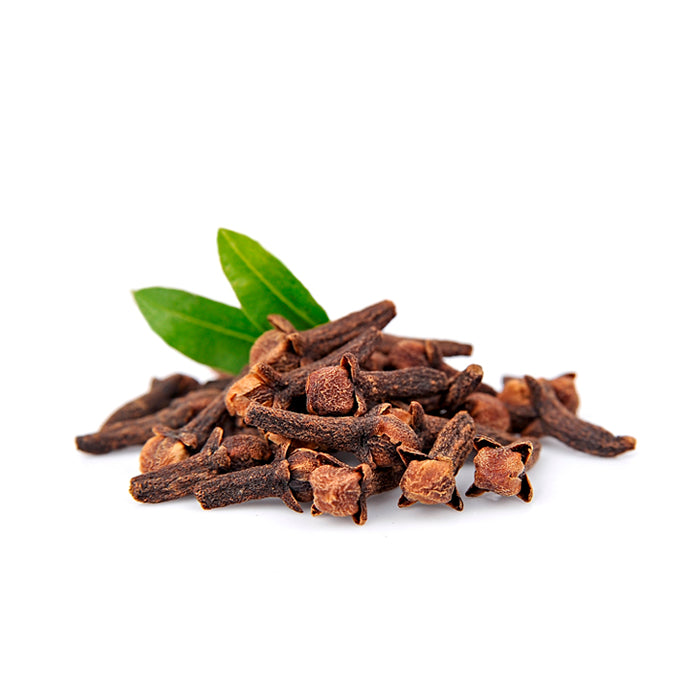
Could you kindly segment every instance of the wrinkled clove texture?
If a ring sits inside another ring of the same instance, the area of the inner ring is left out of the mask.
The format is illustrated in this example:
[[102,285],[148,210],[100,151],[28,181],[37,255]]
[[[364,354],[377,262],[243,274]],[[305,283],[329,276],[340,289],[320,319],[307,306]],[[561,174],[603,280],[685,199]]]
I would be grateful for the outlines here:
[[474,482],[465,494],[469,497],[474,497],[489,491],[505,497],[515,496],[528,503],[532,498],[532,487],[526,472],[530,465],[535,448],[532,441],[520,440],[504,445],[485,436],[478,436],[473,440],[476,453],[474,458],[475,470]]
[[394,416],[384,414],[388,405],[382,403],[361,417],[326,417],[309,415],[286,410],[267,407],[257,403],[250,403],[244,417],[245,422],[266,432],[273,433],[304,444],[325,452],[350,452],[356,455],[361,461],[372,462],[369,439],[373,437],[385,437],[397,446],[401,445],[417,449],[418,439],[410,427]]
[[215,428],[201,452],[186,458],[177,464],[133,477],[130,486],[130,493],[138,501],[145,503],[156,503],[179,499],[190,494],[203,481],[230,467],[231,461],[226,447],[221,444],[223,433],[222,428]]
[[545,433],[557,439],[572,448],[592,455],[608,457],[615,456],[635,448],[637,440],[630,436],[616,436],[600,426],[582,420],[566,408],[557,397],[555,391],[546,381],[526,375],[525,379],[531,392],[538,417]]
[[201,386],[197,380],[187,375],[179,374],[174,374],[162,379],[153,379],[149,391],[125,404],[111,414],[102,425],[102,429],[112,424],[135,419],[150,415],[168,406],[173,399],[188,393]]
[[153,435],[153,426],[157,424],[164,424],[174,428],[179,428],[203,411],[220,392],[216,389],[198,389],[175,399],[166,407],[151,415],[111,424],[96,433],[76,437],[76,444],[79,450],[95,454],[104,454],[124,447],[142,445]]
[[339,366],[321,368],[308,375],[306,385],[306,402],[308,412],[320,415],[348,415],[353,412],[357,415],[364,414],[371,405],[397,399],[421,397],[440,393],[447,388],[447,377],[443,371],[426,367],[416,367],[397,370],[375,371],[362,370],[358,358],[350,353],[342,357]]
[[303,396],[308,375],[319,368],[338,364],[344,354],[353,353],[362,361],[371,354],[379,337],[379,331],[371,327],[339,348],[320,359],[285,373],[280,373],[265,363],[259,363],[252,367],[248,373],[231,385],[226,396],[226,407],[231,415],[243,415],[248,405],[253,402],[287,409],[296,396]]
[[408,464],[400,482],[402,493],[399,503],[400,508],[418,502],[429,505],[436,504],[446,504],[456,510],[462,510],[463,504],[456,489],[456,476],[471,449],[471,443],[474,433],[474,418],[466,411],[461,411],[448,421],[438,435],[430,452],[427,456],[415,454],[411,460],[411,454],[406,450]]

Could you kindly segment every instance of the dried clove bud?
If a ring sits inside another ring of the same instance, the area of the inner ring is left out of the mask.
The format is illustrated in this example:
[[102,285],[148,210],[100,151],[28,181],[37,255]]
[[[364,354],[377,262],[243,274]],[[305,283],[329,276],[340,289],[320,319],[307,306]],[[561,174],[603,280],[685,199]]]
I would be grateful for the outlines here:
[[471,448],[471,440],[474,434],[474,420],[467,411],[461,411],[448,421],[439,433],[428,456],[401,448],[400,453],[408,464],[400,482],[402,493],[398,505],[404,507],[420,502],[426,504],[445,504],[456,510],[462,510],[463,503],[456,489],[456,475],[463,464]]
[[283,408],[288,408],[294,398],[304,394],[307,377],[314,371],[319,368],[338,364],[344,354],[352,353],[358,356],[360,362],[370,355],[379,338],[379,331],[371,327],[339,348],[320,359],[283,374],[265,363],[259,363],[253,366],[248,373],[231,385],[226,396],[226,407],[231,415],[243,415],[248,404],[252,402]]
[[132,478],[130,492],[135,499],[142,502],[154,503],[173,500],[192,494],[195,488],[203,482],[221,473],[248,468],[269,460],[272,454],[269,444],[261,435],[239,434],[222,438],[223,428],[216,427],[200,452],[185,458],[183,461]]
[[197,380],[187,375],[179,374],[173,374],[163,379],[153,378],[149,391],[125,404],[111,414],[102,425],[102,430],[113,424],[132,420],[153,414],[169,405],[173,399],[186,394],[201,386]]
[[130,492],[135,500],[145,503],[158,503],[178,499],[191,493],[200,482],[215,475],[230,466],[230,460],[226,448],[222,446],[223,428],[215,428],[200,452],[168,467],[136,476],[131,479]]
[[250,365],[265,363],[279,372],[287,372],[319,359],[347,343],[370,328],[381,329],[395,316],[396,310],[393,302],[385,300],[330,322],[302,331],[297,331],[287,319],[277,315],[267,317],[274,328],[266,332],[253,344],[250,354]]
[[278,445],[274,460],[268,464],[256,466],[239,471],[221,475],[203,482],[195,491],[196,498],[205,509],[217,508],[265,498],[279,498],[291,509],[297,512],[303,512],[299,502],[310,502],[313,496],[310,484],[310,479],[315,470],[325,465],[337,469],[348,466],[331,455],[303,448],[297,449],[288,454],[292,441],[281,441]]
[[250,367],[259,362],[264,362],[281,372],[288,371],[299,366],[301,359],[297,353],[293,351],[288,342],[288,336],[296,331],[293,325],[286,318],[272,313],[267,318],[273,328],[265,332],[255,340],[249,354],[249,361]]
[[364,463],[354,468],[347,466],[342,467],[326,466],[319,468],[311,474],[310,482],[313,492],[312,516],[325,513],[338,517],[352,516],[353,521],[360,526],[367,521],[367,497],[397,488],[403,472],[403,465],[396,465],[390,468],[380,468]]
[[535,408],[544,432],[576,450],[598,456],[611,457],[636,448],[636,439],[630,436],[616,436],[599,426],[583,421],[566,408],[557,397],[553,388],[546,380],[538,379],[526,375],[525,379],[531,392]]
[[480,423],[496,430],[508,432],[510,429],[510,414],[504,403],[497,397],[480,391],[476,391],[467,397],[464,405],[475,420]]
[[390,404],[380,404],[361,417],[325,417],[309,415],[286,410],[267,407],[256,402],[249,404],[244,417],[245,422],[266,432],[275,434],[324,452],[350,452],[357,456],[360,461],[373,463],[373,447],[372,438],[386,438],[395,448],[401,446],[411,449],[418,449],[418,440],[412,429],[398,418],[387,413]]
[[76,437],[76,446],[82,451],[94,454],[104,454],[124,447],[142,445],[147,442],[153,434],[153,425],[160,423],[167,424],[173,428],[177,428],[184,425],[208,406],[213,398],[220,392],[216,389],[202,389],[195,390],[175,399],[166,407],[151,415],[115,423],[111,423],[96,433]]
[[303,359],[302,364],[312,362],[328,355],[371,328],[381,330],[397,315],[395,306],[392,301],[385,300],[358,311],[351,313],[334,321],[300,332],[290,334],[289,340],[291,344]]
[[338,366],[322,368],[309,374],[306,384],[306,403],[308,412],[320,415],[347,415],[354,412],[356,416],[365,413],[370,405],[397,399],[422,397],[436,394],[445,390],[447,386],[447,378],[444,372],[429,367],[416,367],[397,370],[377,371],[366,371],[361,369],[357,357],[352,354],[344,354]]
[[204,408],[185,424],[175,428],[170,424],[163,425],[157,424],[152,427],[153,436],[144,445],[140,454],[140,469],[142,473],[153,471],[180,462],[187,456],[196,451],[212,430],[228,416],[225,403],[227,389],[217,391],[216,395]]
[[[461,372],[446,363],[444,357],[471,354],[471,344],[393,336],[380,330],[395,316],[394,304],[387,300],[310,330],[298,331],[285,317],[269,315],[270,328],[252,344],[248,366],[237,376],[221,376],[203,384],[182,374],[154,380],[149,391],[113,412],[97,433],[76,438],[80,450],[101,452],[141,443],[140,466],[143,473],[131,479],[130,491],[136,500],[152,504],[194,494],[205,510],[267,497],[280,498],[291,510],[302,511],[300,503],[311,502],[311,513],[351,518],[360,525],[366,522],[368,497],[400,486],[399,507],[415,503],[444,504],[458,511],[464,507],[456,488],[456,476],[467,458],[475,460],[474,482],[465,494],[472,498],[488,491],[529,501],[533,490],[526,472],[536,461],[542,446],[536,435],[550,435],[579,450],[608,457],[636,447],[634,437],[618,437],[575,416],[579,403],[572,372],[548,381],[527,376],[505,378],[500,392],[483,382],[484,368],[474,363]],[[355,456],[359,467],[341,461],[345,452]]]
[[358,512],[362,489],[360,483],[363,474],[359,468],[325,466],[318,469],[311,475],[310,480],[314,496],[314,500],[311,511],[313,515],[328,513],[337,517],[342,517],[354,515]]
[[454,412],[465,406],[466,399],[476,391],[482,382],[484,372],[482,367],[477,364],[471,364],[458,374],[454,375],[450,382],[448,390],[444,400],[444,406],[447,411]]
[[[416,367],[430,367],[441,370],[449,375],[457,374],[458,370],[443,361],[444,356],[441,350],[441,343],[446,341],[418,340],[413,339],[397,339],[386,354],[386,368],[401,369]],[[471,346],[463,345],[463,351],[454,354],[471,355]]]
[[466,491],[466,496],[475,497],[490,491],[502,496],[515,496],[528,503],[532,498],[532,487],[526,472],[536,461],[539,450],[539,444],[529,440],[517,440],[504,445],[486,436],[480,435],[473,440],[476,453],[474,459],[475,469],[474,484]]
[[[535,437],[544,433],[537,418],[537,411],[533,403],[531,392],[524,377],[505,377],[503,387],[498,396],[505,405],[511,415],[511,431],[521,433]],[[566,373],[547,381],[552,387],[557,397],[568,410],[575,414],[578,409],[579,399],[575,384],[575,373]]]

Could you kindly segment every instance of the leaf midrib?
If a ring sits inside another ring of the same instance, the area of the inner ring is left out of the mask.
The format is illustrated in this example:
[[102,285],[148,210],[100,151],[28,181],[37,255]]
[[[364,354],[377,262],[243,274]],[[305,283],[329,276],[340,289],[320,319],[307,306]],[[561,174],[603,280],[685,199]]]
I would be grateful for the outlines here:
[[247,258],[243,254],[238,246],[227,237],[228,241],[238,255],[249,271],[253,273],[272,294],[294,311],[297,315],[305,320],[312,328],[315,324],[315,321],[288,299],[269,284],[266,278],[259,273],[249,262]]
[[257,338],[257,336],[250,336],[242,333],[236,332],[223,326],[216,325],[202,320],[196,317],[188,315],[182,312],[173,310],[169,307],[160,305],[151,301],[144,301],[145,305],[160,311],[164,311],[168,314],[187,321],[193,325],[203,327],[237,339],[247,341],[253,343]]

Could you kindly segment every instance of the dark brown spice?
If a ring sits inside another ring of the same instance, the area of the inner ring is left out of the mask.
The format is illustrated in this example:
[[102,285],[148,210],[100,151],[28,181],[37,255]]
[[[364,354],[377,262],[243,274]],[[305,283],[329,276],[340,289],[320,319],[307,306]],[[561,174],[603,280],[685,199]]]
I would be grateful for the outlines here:
[[351,516],[355,524],[362,525],[367,521],[367,499],[371,496],[396,488],[403,473],[403,465],[396,464],[388,468],[382,468],[364,463],[354,468],[347,466],[338,468],[329,465],[317,469],[311,476],[310,481],[313,491],[312,515],[328,514],[338,517]]
[[[489,492],[531,501],[532,487],[527,472],[541,453],[540,435],[551,435],[573,448],[606,457],[635,448],[635,438],[614,435],[575,416],[579,403],[572,372],[550,380],[527,377],[505,377],[500,391],[483,382],[483,367],[473,363],[461,372],[444,362],[444,357],[472,354],[471,344],[393,336],[380,331],[396,314],[393,303],[385,301],[310,330],[298,332],[286,318],[270,315],[271,329],[260,336],[251,349],[249,365],[236,377],[223,375],[203,384],[182,374],[154,380],[149,391],[113,412],[97,433],[76,438],[79,449],[99,453],[134,444],[143,445],[140,458],[142,474],[131,479],[132,497],[144,503],[162,502],[194,494],[205,510],[265,498],[280,498],[291,510],[302,511],[300,503],[311,503],[311,513],[347,517],[361,525],[367,520],[367,498],[400,486],[399,507],[418,503],[447,505],[458,511],[464,507],[456,487],[456,476],[467,459],[474,459],[474,482],[465,494],[470,497]],[[344,462],[346,453],[358,459],[359,467]]]
[[398,399],[423,397],[436,394],[445,390],[447,386],[447,377],[443,371],[426,367],[416,367],[396,370],[368,371],[361,369],[359,359],[354,354],[344,354],[338,365],[319,369],[308,375],[306,383],[306,400],[307,412],[319,415],[363,415],[372,405]]
[[187,375],[179,374],[174,374],[162,379],[154,378],[149,391],[125,404],[111,414],[102,425],[101,430],[113,424],[132,420],[153,414],[169,405],[173,399],[188,393],[201,386],[199,381]]
[[[498,396],[506,406],[511,416],[511,431],[521,433],[536,437],[544,433],[537,417],[537,410],[533,404],[531,392],[524,377],[505,377],[503,384],[503,388]],[[547,381],[554,390],[557,397],[567,409],[573,413],[577,412],[579,404],[579,399],[575,384],[575,373],[566,373]]]
[[152,429],[154,434],[143,447],[140,456],[140,469],[142,473],[153,471],[180,462],[184,456],[194,453],[215,427],[223,422],[228,416],[225,403],[227,389],[217,391],[217,395],[198,413],[184,425],[176,428],[170,425],[155,424]]
[[272,462],[208,479],[195,490],[195,496],[204,509],[210,509],[268,498],[279,498],[291,509],[297,512],[303,512],[298,501],[307,502],[313,498],[310,479],[315,470],[325,465],[337,469],[348,466],[331,455],[303,448],[294,450],[289,453],[291,441],[283,441],[278,443],[276,455]]
[[404,368],[412,366],[428,366],[441,368],[437,366],[443,364],[442,369],[450,374],[455,372],[454,368],[441,362],[444,357],[467,356],[472,354],[473,348],[470,344],[447,340],[426,339],[412,338],[393,335],[382,332],[379,344],[374,352],[368,360],[365,369],[375,371]]
[[[444,362],[444,357],[440,344],[434,341],[428,340],[398,339],[386,354],[386,368],[397,369],[402,369],[416,367],[430,367],[441,370],[449,375],[457,374],[458,370]],[[463,346],[465,351],[458,354],[471,354],[471,346]]]
[[480,391],[476,391],[467,397],[465,403],[465,407],[476,421],[497,430],[506,432],[510,431],[511,427],[510,413],[504,403],[497,397]]
[[165,468],[138,475],[131,479],[130,490],[131,495],[138,501],[146,503],[158,503],[180,498],[191,493],[199,482],[218,473],[229,466],[230,460],[226,448],[222,446],[223,429],[215,428],[200,452],[187,458],[180,462]]
[[447,411],[454,412],[464,407],[466,401],[470,395],[477,391],[482,382],[484,373],[482,367],[477,364],[470,364],[461,372],[453,376],[444,400],[444,407]]
[[271,459],[272,453],[269,443],[262,436],[246,434],[235,435],[223,438],[224,432],[221,427],[216,427],[200,451],[175,464],[142,474],[132,478],[130,492],[135,499],[142,502],[155,503],[173,500],[192,494],[195,488],[203,482],[221,473],[248,468]]
[[318,368],[337,364],[345,353],[353,353],[362,361],[370,355],[378,340],[379,330],[370,328],[351,340],[340,348],[317,360],[282,374],[266,363],[259,363],[253,366],[247,374],[232,384],[226,396],[226,407],[231,414],[243,415],[249,403],[254,402],[269,406],[288,408],[295,397],[303,396],[308,376]]
[[486,436],[480,435],[473,440],[476,453],[474,457],[475,471],[474,482],[465,495],[469,497],[475,497],[490,491],[502,496],[515,496],[528,503],[532,498],[532,487],[526,472],[535,462],[539,453],[539,443],[528,440],[518,440],[504,445]]
[[244,415],[245,422],[266,432],[275,434],[324,452],[351,452],[362,462],[373,463],[371,438],[387,438],[395,447],[402,446],[412,449],[418,449],[418,440],[412,429],[398,418],[387,413],[390,404],[380,404],[361,417],[332,417],[308,415],[282,409],[271,408],[256,402],[251,402]]
[[448,421],[438,435],[428,456],[401,448],[400,453],[408,464],[400,482],[402,493],[398,505],[404,508],[416,502],[426,504],[445,504],[456,510],[462,510],[463,504],[456,488],[456,474],[462,466],[471,448],[471,441],[475,430],[473,417],[466,411],[461,411]]
[[96,433],[76,437],[76,446],[82,451],[94,454],[104,454],[124,447],[142,445],[153,435],[153,425],[158,424],[166,424],[175,429],[184,425],[207,407],[220,392],[216,389],[198,389],[175,399],[166,407],[153,414],[130,420],[110,424]]
[[289,464],[284,458],[269,464],[252,467],[244,470],[221,475],[209,480],[198,486],[194,493],[201,506],[205,509],[211,509],[266,498],[280,498],[290,509],[301,513],[303,510],[294,496],[289,486],[290,480]]
[[289,321],[278,315],[270,315],[268,319],[274,328],[263,334],[253,345],[250,355],[250,366],[263,362],[279,372],[286,372],[319,359],[325,356],[349,342],[370,328],[381,329],[395,316],[396,310],[393,302],[385,300],[340,318],[304,331],[296,331]]
[[616,436],[600,426],[582,420],[566,408],[557,397],[553,388],[547,381],[527,376],[525,378],[532,395],[534,405],[544,433],[557,439],[572,448],[592,455],[608,457],[615,456],[635,448],[637,440],[630,436]]

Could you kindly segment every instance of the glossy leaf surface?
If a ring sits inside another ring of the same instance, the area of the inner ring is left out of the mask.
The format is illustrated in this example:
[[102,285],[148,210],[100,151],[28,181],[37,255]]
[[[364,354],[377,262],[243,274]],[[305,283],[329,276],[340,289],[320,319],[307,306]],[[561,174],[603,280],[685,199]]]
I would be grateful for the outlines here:
[[247,363],[250,347],[260,333],[240,309],[180,290],[160,287],[151,287],[135,291],[134,297],[139,308],[150,326],[167,344],[194,360],[211,367],[236,374]]
[[306,288],[281,261],[248,236],[225,229],[220,229],[218,235],[218,248],[222,267],[240,302],[243,311],[260,333],[271,328],[267,318],[268,314],[279,314],[285,317],[300,331],[329,321],[328,316]]

